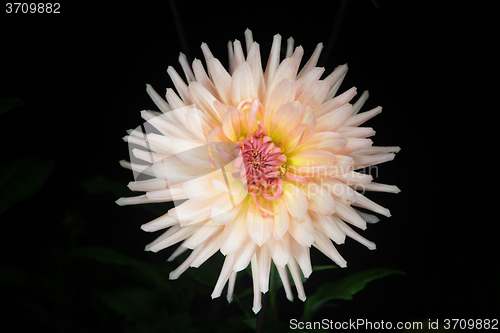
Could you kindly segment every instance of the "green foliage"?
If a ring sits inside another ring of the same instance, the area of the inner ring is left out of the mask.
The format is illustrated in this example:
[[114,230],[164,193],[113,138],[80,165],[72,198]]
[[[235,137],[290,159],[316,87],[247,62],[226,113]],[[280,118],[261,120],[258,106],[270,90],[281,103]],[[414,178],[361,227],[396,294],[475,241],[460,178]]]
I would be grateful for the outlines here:
[[338,281],[326,283],[320,286],[314,294],[308,297],[303,311],[302,321],[309,321],[317,311],[329,301],[334,299],[349,300],[353,300],[353,295],[365,288],[367,283],[394,274],[405,274],[397,269],[381,268],[372,269],[355,273]]
[[0,99],[0,114],[4,113],[19,106],[21,106],[25,105],[24,101],[21,99],[17,97],[5,97]]
[[0,165],[0,214],[4,213],[8,208],[17,203],[27,199],[40,190],[49,176],[54,166],[54,162],[50,159],[32,158],[24,158],[7,162]]

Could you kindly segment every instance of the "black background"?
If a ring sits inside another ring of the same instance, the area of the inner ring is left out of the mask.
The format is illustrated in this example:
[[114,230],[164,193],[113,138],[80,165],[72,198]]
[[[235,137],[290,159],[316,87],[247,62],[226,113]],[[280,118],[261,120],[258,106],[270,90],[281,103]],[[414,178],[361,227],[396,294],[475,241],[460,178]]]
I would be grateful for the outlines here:
[[[92,265],[78,262],[68,267],[63,255],[79,247],[94,245],[116,249],[138,260],[162,263],[172,251],[156,254],[142,252],[143,247],[155,237],[140,230],[139,226],[157,216],[135,207],[118,207],[112,190],[91,195],[79,184],[99,176],[125,187],[133,175],[120,167],[117,161],[128,158],[128,147],[122,140],[126,130],[142,123],[139,110],[156,108],[145,92],[146,82],[162,93],[172,84],[165,71],[170,64],[182,73],[177,58],[180,50],[187,54],[190,61],[203,58],[199,45],[205,41],[223,64],[227,65],[227,40],[244,40],[244,30],[250,27],[266,62],[274,33],[280,33],[284,43],[290,35],[305,49],[305,61],[320,41],[326,46],[318,64],[330,72],[338,65],[348,63],[350,69],[340,91],[356,86],[359,94],[367,88],[371,94],[364,111],[382,104],[383,112],[367,124],[375,129],[374,145],[399,145],[402,149],[393,162],[379,165],[377,182],[396,184],[403,191],[397,195],[373,193],[370,197],[391,210],[392,215],[361,233],[377,243],[377,251],[369,251],[351,240],[338,248],[348,262],[348,269],[314,273],[304,287],[310,295],[321,283],[372,267],[391,267],[407,273],[371,283],[351,301],[337,301],[338,308],[325,308],[314,318],[340,321],[361,318],[398,321],[456,318],[499,318],[500,273],[493,236],[497,219],[484,211],[497,203],[487,190],[495,176],[483,153],[487,140],[480,130],[488,123],[481,120],[482,107],[468,107],[474,81],[469,76],[478,66],[478,49],[475,45],[480,30],[470,30],[478,13],[456,3],[436,7],[428,2],[378,1],[241,2],[221,5],[213,2],[175,2],[176,14],[170,2],[112,1],[101,3],[62,4],[59,14],[6,14],[1,8],[1,97],[18,96],[26,104],[1,115],[2,162],[28,156],[54,159],[54,168],[42,190],[29,199],[13,206],[2,216],[1,259],[4,270],[2,295],[10,306],[4,317],[22,329],[47,327],[62,332],[125,330],[135,325],[119,314],[109,314],[98,297],[88,296],[109,284],[130,286],[130,280],[103,281]],[[223,328],[227,311],[239,311],[219,300],[211,300],[209,294],[196,296],[189,310],[192,316]],[[301,305],[299,299],[288,305],[280,290],[277,297],[282,304],[281,322],[300,317]],[[17,278],[7,272],[22,270],[42,296],[9,282]],[[328,260],[313,250],[313,264],[328,264]],[[237,286],[236,292],[252,285],[242,279],[243,288]],[[165,284],[178,283],[165,276]],[[66,276],[61,270],[72,270]]]

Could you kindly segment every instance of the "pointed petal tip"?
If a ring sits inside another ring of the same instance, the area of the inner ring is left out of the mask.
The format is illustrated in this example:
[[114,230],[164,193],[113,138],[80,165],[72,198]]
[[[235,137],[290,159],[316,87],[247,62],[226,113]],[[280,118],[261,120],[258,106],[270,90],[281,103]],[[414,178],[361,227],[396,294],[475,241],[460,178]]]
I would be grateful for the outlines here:
[[307,298],[307,296],[303,295],[305,296],[299,296],[299,299],[303,302],[305,302]]
[[260,308],[262,308],[260,304],[259,307],[252,307],[252,309],[255,315],[256,314],[262,309]]

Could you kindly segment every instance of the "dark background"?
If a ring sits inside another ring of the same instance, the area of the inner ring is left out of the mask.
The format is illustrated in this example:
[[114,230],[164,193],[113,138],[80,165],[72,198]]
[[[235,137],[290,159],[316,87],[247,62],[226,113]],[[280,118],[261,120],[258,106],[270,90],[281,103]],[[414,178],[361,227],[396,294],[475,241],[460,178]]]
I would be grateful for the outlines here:
[[[132,195],[125,186],[133,175],[120,167],[117,161],[128,158],[127,144],[120,138],[142,122],[139,111],[156,108],[144,90],[147,82],[160,93],[173,86],[165,70],[171,64],[181,73],[177,58],[180,50],[188,55],[188,60],[203,59],[200,43],[207,42],[215,56],[227,65],[227,40],[244,40],[244,30],[249,27],[260,45],[264,66],[275,33],[281,34],[284,46],[289,35],[305,50],[303,64],[320,41],[326,45],[319,63],[329,74],[337,65],[348,63],[350,69],[339,92],[356,85],[359,94],[369,88],[370,97],[363,110],[383,105],[383,113],[366,124],[375,128],[374,145],[399,145],[402,149],[393,162],[379,165],[377,182],[399,185],[401,194],[372,193],[368,196],[391,210],[392,217],[370,226],[362,235],[376,242],[378,250],[370,252],[352,240],[337,248],[348,262],[348,269],[316,272],[305,285],[308,296],[326,281],[335,280],[366,269],[380,267],[394,268],[407,273],[373,281],[351,301],[338,301],[316,314],[315,320],[326,318],[336,321],[365,318],[375,321],[423,321],[451,318],[468,319],[499,318],[500,270],[494,238],[496,218],[485,213],[485,206],[495,206],[496,200],[486,191],[494,177],[482,156],[487,140],[479,130],[485,126],[478,113],[487,111],[468,107],[471,67],[477,63],[476,37],[480,30],[470,31],[479,12],[456,3],[437,7],[426,2],[378,1],[243,2],[221,5],[210,2],[175,2],[176,14],[171,2],[125,1],[72,4],[62,3],[60,14],[5,14],[3,6],[0,21],[1,54],[0,97],[19,97],[24,104],[0,115],[2,146],[1,162],[24,161],[23,168],[16,168],[3,184],[1,198],[6,199],[13,187],[19,192],[30,192],[31,176],[46,171],[47,179],[35,194],[15,204],[0,216],[2,224],[0,294],[7,307],[2,322],[16,324],[19,331],[48,329],[55,332],[97,332],[101,331],[154,332],[177,331],[252,330],[242,321],[251,307],[252,295],[244,293],[252,284],[244,273],[235,287],[242,299],[227,306],[224,297],[211,301],[210,295],[223,259],[217,255],[206,268],[191,269],[176,281],[168,281],[168,274],[178,263],[165,263],[173,248],[156,254],[142,252],[144,246],[156,237],[139,230],[140,225],[153,219],[166,207],[118,207],[114,202],[118,197]],[[280,319],[285,328],[289,318],[300,318],[303,306],[298,299],[290,304],[279,289]],[[329,265],[328,259],[312,249],[313,265]]]

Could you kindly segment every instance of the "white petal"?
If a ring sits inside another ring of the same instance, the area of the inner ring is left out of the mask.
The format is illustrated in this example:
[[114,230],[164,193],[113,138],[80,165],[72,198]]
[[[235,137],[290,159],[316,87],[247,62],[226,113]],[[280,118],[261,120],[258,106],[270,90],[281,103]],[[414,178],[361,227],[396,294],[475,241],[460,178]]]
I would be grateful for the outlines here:
[[288,277],[287,267],[276,267],[280,276],[286,295],[286,296],[289,301],[293,301],[293,296],[290,283]]
[[336,222],[344,233],[351,238],[366,246],[367,248],[371,250],[375,250],[376,246],[374,242],[372,242],[361,236],[353,230],[342,221],[339,219],[337,219]]
[[266,244],[267,247],[274,262],[277,267],[285,267],[289,260],[291,250],[290,249],[290,237],[288,233],[284,235],[283,240],[275,240],[274,237],[270,237]]
[[304,277],[308,278],[312,272],[312,267],[310,257],[310,247],[301,245],[292,238],[290,238],[290,244],[291,252],[293,256],[299,265],[303,273]]
[[290,216],[290,222],[289,233],[300,245],[304,246],[309,247],[313,244],[314,240],[314,227],[311,220],[309,214],[305,214],[306,217],[304,223],[300,223],[296,220]]
[[329,238],[324,235],[316,230],[315,235],[315,242],[313,245],[319,249],[323,253],[338,265],[343,268],[346,267],[346,262],[344,258],[339,254],[335,247],[331,242]]
[[288,230],[289,226],[289,216],[284,199],[279,198],[279,199],[272,201],[272,206],[273,212],[278,214],[274,216],[273,227],[273,237],[277,240],[282,240],[284,236]]
[[319,231],[331,239],[337,244],[342,244],[345,240],[345,235],[335,221],[336,218],[332,216],[326,216],[318,214],[311,212],[310,215],[315,229]]
[[270,237],[272,232],[273,226],[273,217],[271,216],[263,217],[260,209],[255,203],[251,202],[247,214],[247,218],[246,222],[248,235],[258,246],[262,246]]
[[234,260],[234,254],[230,254],[226,256],[226,257],[217,282],[211,295],[212,299],[219,297],[220,297],[222,291],[232,272],[232,268]]
[[290,215],[301,223],[305,220],[305,216],[307,212],[308,208],[308,202],[306,197],[301,190],[291,183],[286,181],[283,188],[283,193],[282,198],[286,206],[287,211]]
[[210,238],[216,234],[221,233],[224,227],[216,222],[210,220],[203,225],[188,239],[183,243],[183,246],[192,249],[194,249],[198,247]]
[[236,252],[235,260],[234,264],[233,269],[236,272],[243,270],[247,267],[251,260],[253,255],[255,252],[257,248],[257,246],[253,240],[248,237],[247,237],[240,249]]
[[307,298],[305,294],[300,274],[299,268],[295,259],[291,256],[288,264],[287,265],[289,270],[291,274],[297,290],[298,296],[298,297],[301,301],[305,302],[306,298]]
[[261,293],[260,289],[259,270],[258,272],[259,267],[256,254],[254,252],[254,254],[251,260],[251,267],[252,273],[253,287],[254,295],[252,311],[256,314],[260,311],[262,306],[261,303]]

